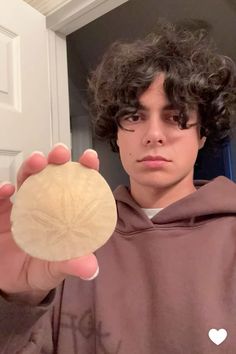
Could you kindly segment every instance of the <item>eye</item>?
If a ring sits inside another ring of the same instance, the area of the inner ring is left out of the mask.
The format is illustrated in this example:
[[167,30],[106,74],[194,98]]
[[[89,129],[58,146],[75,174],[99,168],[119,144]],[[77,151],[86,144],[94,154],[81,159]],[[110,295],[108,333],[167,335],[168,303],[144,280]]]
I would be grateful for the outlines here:
[[179,123],[180,117],[180,113],[176,112],[171,112],[167,114],[166,113],[165,120],[168,122],[172,124],[178,125]]
[[137,112],[130,112],[125,114],[120,118],[119,123],[120,127],[121,127],[126,130],[129,130],[134,128],[134,126],[139,126],[145,119],[144,113],[143,115],[142,113],[135,111]]
[[143,121],[145,118],[143,114],[139,112],[137,112],[135,113],[129,114],[122,117],[120,121],[120,123],[124,125],[124,124],[126,125],[130,124],[129,125],[137,124]]
[[171,116],[171,118],[174,122],[178,122],[179,120],[180,115],[179,114],[175,114]]
[[134,114],[133,114],[125,118],[126,121],[134,123],[138,122],[141,118],[140,114],[136,113]]

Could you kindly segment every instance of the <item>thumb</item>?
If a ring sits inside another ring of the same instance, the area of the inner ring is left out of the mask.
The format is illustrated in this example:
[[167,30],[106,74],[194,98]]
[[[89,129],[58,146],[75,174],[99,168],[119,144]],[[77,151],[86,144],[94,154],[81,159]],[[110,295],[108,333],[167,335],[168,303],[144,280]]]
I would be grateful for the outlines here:
[[58,262],[52,262],[50,265],[50,272],[54,279],[60,280],[59,279],[63,280],[66,276],[70,275],[79,277],[82,279],[86,280],[90,280],[95,279],[99,272],[99,268],[96,256],[93,254],[92,254],[78,258],[66,261]]

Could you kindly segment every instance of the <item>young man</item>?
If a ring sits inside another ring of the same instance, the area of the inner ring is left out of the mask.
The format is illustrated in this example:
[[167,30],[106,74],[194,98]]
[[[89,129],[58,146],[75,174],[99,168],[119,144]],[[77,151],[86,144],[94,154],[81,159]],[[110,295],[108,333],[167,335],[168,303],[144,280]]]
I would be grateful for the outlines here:
[[[186,354],[235,353],[236,343],[236,188],[233,182],[221,176],[211,181],[193,181],[193,170],[198,151],[208,138],[211,142],[224,137],[229,133],[230,119],[235,111],[236,95],[236,76],[234,64],[228,58],[218,55],[208,42],[203,32],[189,33],[168,25],[157,34],[130,44],[114,43],[90,79],[96,135],[110,140],[113,151],[119,151],[122,163],[130,178],[130,187],[120,186],[113,192],[117,202],[118,220],[116,230],[108,242],[93,255],[70,261],[50,263],[31,258],[18,249],[11,238],[9,217],[11,208],[9,198],[14,192],[14,187],[8,183],[0,187],[0,286],[1,290],[0,307],[0,347],[2,353],[48,353],[161,354]],[[63,164],[70,159],[69,151],[59,144],[49,154],[47,158],[36,152],[25,161],[18,174],[19,187],[28,176],[41,170],[49,163]],[[80,163],[98,170],[99,162],[94,151],[87,151],[80,158]]]

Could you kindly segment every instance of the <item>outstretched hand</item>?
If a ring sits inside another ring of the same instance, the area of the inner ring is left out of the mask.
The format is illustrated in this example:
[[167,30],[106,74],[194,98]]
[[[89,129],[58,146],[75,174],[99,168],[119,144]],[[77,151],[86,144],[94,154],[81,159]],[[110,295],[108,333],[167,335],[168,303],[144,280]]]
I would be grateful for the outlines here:
[[[14,241],[11,232],[10,218],[12,203],[10,199],[15,191],[15,186],[9,183],[2,183],[0,186],[0,289],[7,294],[19,294],[24,293],[31,294],[47,294],[51,289],[56,287],[64,280],[67,275],[73,275],[88,280],[93,279],[98,273],[98,265],[96,257],[93,254],[76,259],[59,262],[50,262],[37,259],[28,255],[19,248]],[[64,164],[70,160],[70,152],[68,148],[62,144],[57,144],[49,153],[47,157],[39,152],[32,153],[22,164],[17,175],[17,189],[19,189],[24,181],[33,174],[39,173],[49,164]],[[82,164],[87,167],[97,170],[99,169],[99,160],[94,150],[86,150],[78,160]]]

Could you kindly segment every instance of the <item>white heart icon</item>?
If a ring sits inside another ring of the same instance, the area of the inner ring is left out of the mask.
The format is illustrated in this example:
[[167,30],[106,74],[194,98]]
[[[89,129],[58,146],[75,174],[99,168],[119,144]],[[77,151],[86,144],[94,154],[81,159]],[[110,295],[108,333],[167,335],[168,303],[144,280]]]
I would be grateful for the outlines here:
[[208,335],[212,342],[213,342],[217,345],[221,344],[226,338],[227,336],[227,331],[224,329],[215,330],[217,329],[211,329],[210,331],[209,329]]

